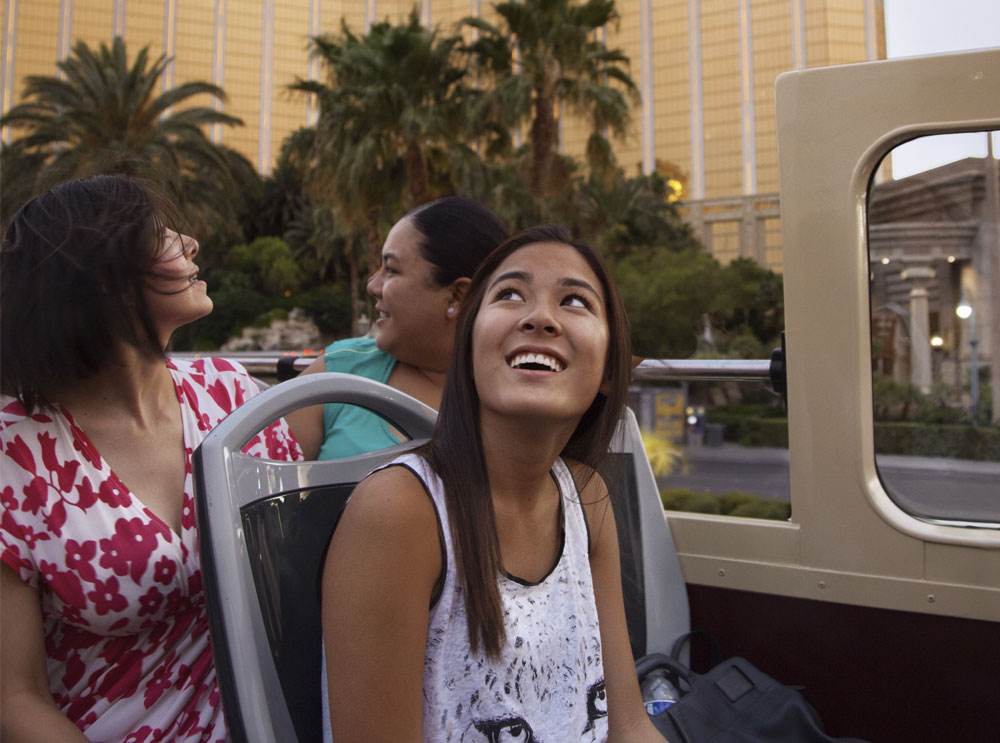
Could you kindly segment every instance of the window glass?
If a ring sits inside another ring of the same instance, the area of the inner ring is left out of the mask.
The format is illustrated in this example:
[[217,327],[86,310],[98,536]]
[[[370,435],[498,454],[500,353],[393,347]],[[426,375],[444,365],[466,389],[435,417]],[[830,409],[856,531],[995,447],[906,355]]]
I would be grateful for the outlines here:
[[[646,448],[667,509],[788,520],[790,512],[787,419],[783,398],[772,390],[768,377],[770,354],[780,345],[784,322],[780,230],[777,195],[762,196],[685,202],[685,216],[699,244],[689,251],[658,250],[641,263],[620,267],[616,277],[630,315],[634,353],[649,360],[669,360],[675,365],[661,377],[646,364],[635,375],[630,404],[646,437]],[[726,367],[726,381],[718,381],[721,367]],[[738,381],[733,366],[740,368]]]
[[[892,176],[892,168],[883,166],[870,190],[868,220],[875,461],[887,492],[902,509],[920,518],[950,522],[1000,522],[1000,378],[993,363],[1000,338],[1000,202],[998,195],[998,163],[986,133],[980,133],[968,157],[921,171]],[[946,147],[949,138],[933,138]]]
[[784,405],[768,384],[760,382],[687,382],[674,385],[645,385],[633,387],[631,405],[642,427],[648,456],[659,486],[664,507],[669,510],[784,520],[791,516],[787,421]]

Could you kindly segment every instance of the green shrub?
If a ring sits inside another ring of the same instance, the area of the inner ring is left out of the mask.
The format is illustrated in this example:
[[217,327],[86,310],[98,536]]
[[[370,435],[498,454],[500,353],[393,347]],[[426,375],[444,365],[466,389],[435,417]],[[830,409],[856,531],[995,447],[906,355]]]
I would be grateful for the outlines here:
[[760,500],[760,497],[749,493],[737,492],[728,492],[717,496],[720,504],[720,512],[727,514],[746,504]]
[[287,321],[289,316],[289,311],[283,307],[278,306],[271,309],[263,313],[253,320],[251,325],[256,328],[267,328],[271,326],[274,321]]
[[740,426],[738,440],[741,445],[784,448],[788,448],[788,424],[786,419],[750,419],[742,422]]
[[897,423],[875,422],[875,452],[885,454],[898,454],[916,456],[935,456],[971,460],[1000,461],[1000,427],[976,427],[969,425],[935,425],[901,422]]
[[303,310],[316,324],[321,334],[331,337],[344,337],[350,334],[351,326],[351,303],[349,292],[338,286],[330,288],[321,287],[293,293],[290,298],[290,304]]
[[[190,325],[188,331],[193,339],[190,345],[195,350],[216,350],[228,339],[250,324],[259,316],[274,306],[271,299],[251,289],[241,288],[223,288],[211,294],[214,306],[212,313]],[[176,350],[181,350],[185,347],[175,345]]]
[[717,514],[722,513],[718,498],[712,494],[681,489],[663,489],[660,495],[665,509],[689,512]]
[[677,488],[661,490],[661,500],[665,509],[684,512],[729,515],[750,518],[761,518],[775,520],[789,520],[791,513],[790,503],[781,500],[764,498],[750,493],[730,492],[719,495]]
[[712,408],[706,412],[706,422],[724,425],[724,441],[737,442],[745,446],[762,446],[787,448],[787,422],[784,409],[780,406],[765,403],[755,404],[729,405]]
[[788,520],[791,515],[790,503],[773,499],[760,498],[755,501],[744,503],[733,510],[727,515],[749,518],[756,518],[776,520]]

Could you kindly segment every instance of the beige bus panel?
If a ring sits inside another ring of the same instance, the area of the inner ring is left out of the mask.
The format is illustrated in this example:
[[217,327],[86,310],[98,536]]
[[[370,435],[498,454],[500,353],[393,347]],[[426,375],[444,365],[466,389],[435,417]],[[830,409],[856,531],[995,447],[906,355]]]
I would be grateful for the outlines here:
[[1000,621],[1000,528],[966,528],[918,520],[895,507],[879,481],[874,460],[866,228],[866,189],[879,160],[894,147],[919,135],[1000,129],[1000,48],[974,52],[894,60],[791,72],[777,79],[776,96],[784,254],[792,522],[787,524],[675,514],[669,516],[687,582],[876,607]]

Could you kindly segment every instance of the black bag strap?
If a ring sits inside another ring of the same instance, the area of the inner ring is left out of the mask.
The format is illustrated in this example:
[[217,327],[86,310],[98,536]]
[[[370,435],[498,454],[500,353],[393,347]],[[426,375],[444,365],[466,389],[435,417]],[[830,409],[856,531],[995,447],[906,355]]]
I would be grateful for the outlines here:
[[636,661],[636,670],[639,680],[643,679],[654,670],[663,668],[685,681],[688,687],[692,688],[698,675],[682,663],[662,653],[651,653]]

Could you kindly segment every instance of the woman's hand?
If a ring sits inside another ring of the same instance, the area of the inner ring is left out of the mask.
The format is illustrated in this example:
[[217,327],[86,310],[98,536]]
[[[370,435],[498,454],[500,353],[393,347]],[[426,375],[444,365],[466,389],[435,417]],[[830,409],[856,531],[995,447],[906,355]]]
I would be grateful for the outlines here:
[[0,738],[7,743],[50,743],[56,741],[87,743],[87,739],[79,729],[59,711],[52,698],[47,677],[41,609],[37,592],[19,579],[6,564],[0,566],[0,669]]
[[443,567],[438,521],[432,501],[415,475],[405,467],[393,466],[369,476],[355,489],[333,536],[324,568],[322,588],[322,613],[333,737],[336,743],[418,743],[422,739],[423,673],[431,597]]

